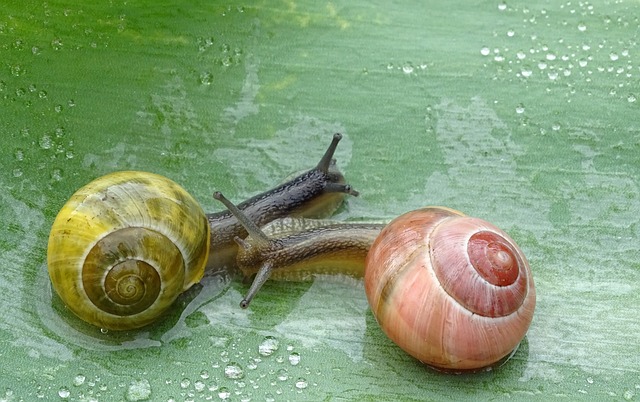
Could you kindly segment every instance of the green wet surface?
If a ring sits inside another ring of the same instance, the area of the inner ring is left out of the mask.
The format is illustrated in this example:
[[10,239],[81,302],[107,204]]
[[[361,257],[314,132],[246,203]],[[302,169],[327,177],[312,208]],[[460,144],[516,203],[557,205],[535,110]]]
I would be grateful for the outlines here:
[[[0,400],[215,400],[225,396],[232,400],[385,400],[546,398],[635,400],[640,397],[640,315],[639,210],[640,92],[639,3],[632,1],[550,2],[442,2],[426,5],[403,2],[250,2],[228,6],[196,1],[178,6],[164,2],[116,2],[80,6],[70,1],[4,3],[0,23],[0,125],[3,153],[0,163],[2,238],[0,280]],[[476,375],[454,376],[432,372],[408,357],[383,336],[368,309],[361,283],[326,277],[303,284],[269,283],[249,312],[236,307],[245,288],[239,281],[213,275],[179,301],[162,322],[138,332],[107,335],[74,319],[51,293],[45,262],[48,231],[58,209],[75,190],[93,178],[114,170],[139,169],[163,174],[184,185],[208,211],[220,209],[210,196],[216,188],[238,201],[273,185],[295,172],[313,166],[335,130],[346,134],[337,155],[341,169],[361,195],[338,213],[337,219],[387,219],[424,205],[446,205],[493,222],[515,237],[532,263],[539,301],[530,331],[514,357],[500,369]],[[259,347],[268,335],[280,345],[271,356],[260,355]],[[241,366],[243,375],[233,376],[233,365]]]

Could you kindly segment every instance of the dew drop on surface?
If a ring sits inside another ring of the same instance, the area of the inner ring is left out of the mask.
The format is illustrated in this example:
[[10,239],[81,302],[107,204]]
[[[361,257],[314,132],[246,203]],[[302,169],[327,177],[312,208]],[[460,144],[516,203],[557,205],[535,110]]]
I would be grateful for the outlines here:
[[409,63],[407,63],[403,65],[402,70],[405,74],[409,74],[413,73],[414,69],[414,67]]
[[611,52],[609,55],[610,60],[613,61],[617,61],[619,58],[618,54],[614,52]]
[[296,381],[295,386],[296,388],[301,390],[306,388],[308,387],[308,383],[307,380],[301,377]]
[[147,379],[140,380],[135,380],[131,382],[127,390],[126,399],[129,401],[141,401],[146,400],[150,397],[152,392],[151,385]]
[[258,348],[258,351],[261,356],[270,356],[279,349],[279,341],[275,337],[271,336],[266,336],[260,344]]
[[79,374],[75,376],[73,380],[73,385],[76,386],[80,386],[84,384],[86,379],[85,375],[81,374]]
[[295,352],[292,352],[289,356],[289,361],[291,365],[295,366],[299,364],[300,362],[300,357],[299,353]]
[[17,161],[23,161],[24,159],[24,151],[21,149],[19,148],[14,151],[14,156]]
[[231,393],[229,389],[225,387],[221,387],[218,391],[218,396],[221,400],[225,400],[230,398],[231,397]]
[[199,380],[194,383],[194,387],[196,391],[201,392],[205,390],[206,386],[206,385],[203,381]]
[[71,393],[70,392],[68,388],[64,387],[63,387],[58,390],[58,394],[60,398],[64,399],[68,399],[69,398]]
[[200,74],[199,80],[200,84],[207,86],[209,86],[212,84],[213,80],[213,74],[210,72],[204,72]]
[[637,98],[635,94],[629,94],[627,98],[627,101],[630,103],[635,103],[637,100]]
[[209,372],[206,370],[202,370],[200,374],[200,377],[203,379],[208,379],[210,376]]
[[525,108],[523,104],[518,104],[515,109],[517,114],[523,114],[525,112]]
[[180,383],[180,387],[183,389],[185,389],[189,387],[191,383],[190,379],[186,378],[183,378]]
[[50,136],[45,134],[40,138],[39,143],[40,148],[45,149],[49,149],[52,147],[53,143],[53,142]]
[[238,363],[232,362],[227,365],[224,370],[225,376],[226,377],[230,379],[240,379],[244,377],[244,372],[242,368]]
[[286,381],[289,377],[288,371],[285,369],[281,369],[277,371],[276,375],[278,380],[282,381]]
[[505,11],[507,8],[507,4],[504,2],[502,2],[498,4],[498,10],[503,11]]
[[583,32],[587,30],[587,26],[583,23],[579,23],[578,28],[579,31]]
[[489,47],[485,46],[483,46],[480,50],[481,55],[486,56],[488,56],[490,53],[491,52]]
[[561,127],[560,123],[557,122],[552,124],[551,129],[554,131],[558,131],[562,128]]
[[522,60],[526,58],[526,53],[523,51],[519,51],[516,53],[516,57],[520,60]]

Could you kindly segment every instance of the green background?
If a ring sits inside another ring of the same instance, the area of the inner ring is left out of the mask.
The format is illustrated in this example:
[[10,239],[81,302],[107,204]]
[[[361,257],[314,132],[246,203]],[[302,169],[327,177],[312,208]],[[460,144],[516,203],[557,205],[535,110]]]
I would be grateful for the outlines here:
[[[638,1],[430,1],[247,1],[238,5],[213,2],[115,1],[78,5],[78,1],[4,1],[0,18],[1,233],[0,240],[0,400],[279,400],[439,400],[567,397],[628,400],[640,398],[640,280],[639,245],[640,58]],[[350,199],[335,219],[385,220],[425,205],[445,205],[491,221],[513,235],[531,262],[538,293],[537,311],[530,329],[516,355],[503,367],[483,374],[455,376],[430,371],[403,353],[383,336],[369,310],[361,282],[337,277],[319,277],[312,283],[268,283],[249,311],[236,307],[246,286],[225,274],[208,275],[201,285],[184,295],[161,323],[132,333],[103,333],[73,318],[52,292],[46,270],[46,242],[51,223],[60,207],[75,190],[95,177],[115,170],[134,169],[153,171],[178,181],[209,211],[221,209],[210,194],[220,189],[236,202],[274,185],[293,173],[314,166],[336,130],[346,135],[337,152],[340,167],[361,196]],[[258,347],[266,340],[279,346],[271,355]]]

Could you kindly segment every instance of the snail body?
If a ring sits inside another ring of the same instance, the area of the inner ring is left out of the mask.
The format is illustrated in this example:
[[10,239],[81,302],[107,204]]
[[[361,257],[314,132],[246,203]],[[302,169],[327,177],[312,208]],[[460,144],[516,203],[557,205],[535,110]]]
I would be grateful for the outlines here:
[[[232,240],[238,236],[246,236],[246,231],[234,216],[227,211],[205,215],[198,203],[178,184],[162,176],[140,171],[114,172],[96,179],[78,190],[62,208],[54,221],[49,238],[47,257],[49,274],[55,291],[70,310],[84,321],[104,329],[125,330],[143,327],[157,319],[179,295],[201,279],[206,268],[212,270],[235,265],[236,243]],[[341,134],[335,134],[330,145],[316,167],[271,190],[253,197],[240,205],[246,214],[261,224],[285,216],[316,216],[328,213],[338,206],[345,194],[357,195],[336,167],[333,155],[341,138]]]
[[535,289],[529,265],[523,253],[507,234],[490,223],[445,207],[429,207],[406,213],[386,225],[352,224],[328,224],[279,237],[269,236],[249,220],[218,192],[213,196],[225,204],[248,229],[249,239],[235,239],[240,245],[237,264],[246,272],[258,272],[240,307],[246,308],[270,275],[307,262],[313,266],[324,262],[328,264],[358,266],[364,271],[365,291],[374,316],[387,336],[410,355],[435,368],[454,371],[477,370],[497,363],[514,351],[528,330],[535,307]]

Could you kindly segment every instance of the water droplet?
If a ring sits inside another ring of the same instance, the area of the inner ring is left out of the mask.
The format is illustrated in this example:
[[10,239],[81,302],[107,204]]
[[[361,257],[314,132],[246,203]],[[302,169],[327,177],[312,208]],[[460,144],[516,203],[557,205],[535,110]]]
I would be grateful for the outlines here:
[[546,62],[542,61],[538,63],[538,68],[541,70],[545,70],[548,66],[548,64]]
[[301,377],[296,381],[295,386],[296,388],[301,390],[306,388],[308,387],[308,383],[307,380]]
[[46,134],[40,138],[39,143],[40,148],[45,149],[49,149],[52,147],[53,143],[53,142],[50,136]]
[[561,124],[558,122],[556,122],[552,124],[551,129],[554,131],[559,131],[561,128]]
[[230,379],[240,379],[244,377],[244,372],[242,368],[238,363],[232,362],[227,365],[224,370],[225,376]]
[[231,393],[229,389],[225,387],[221,387],[218,391],[218,397],[223,400],[230,398],[231,394]]
[[525,78],[529,78],[532,74],[533,73],[531,69],[527,68],[525,68],[521,70],[521,76]]
[[516,53],[516,57],[520,60],[522,60],[526,58],[526,53],[523,51],[519,51]]
[[106,334],[110,331],[109,330],[105,328],[101,328],[100,331],[102,334]]
[[490,48],[486,46],[483,46],[480,51],[481,55],[486,56],[488,56],[490,53]]
[[586,383],[593,384],[594,382],[593,378],[589,377],[587,377],[586,381],[588,382]]
[[409,74],[413,73],[414,69],[414,67],[409,63],[405,63],[402,68],[402,70],[405,74]]
[[61,181],[63,177],[63,174],[61,169],[56,168],[56,169],[53,170],[51,174],[51,179],[55,181]]
[[300,357],[299,353],[295,352],[292,352],[289,356],[289,360],[290,364],[294,366],[298,365],[300,361]]
[[503,11],[505,11],[507,8],[507,4],[504,2],[502,2],[498,4],[498,10]]
[[73,384],[75,386],[79,386],[83,385],[86,379],[86,378],[83,374],[79,374],[74,377]]
[[511,29],[507,31],[507,36],[509,37],[513,37],[515,35],[515,31]]
[[289,377],[288,371],[285,369],[281,369],[277,371],[276,376],[277,374],[277,379],[281,381],[286,381]]
[[188,388],[190,386],[191,382],[188,378],[183,378],[180,383],[180,387],[184,389]]
[[200,377],[203,379],[208,379],[210,376],[209,372],[206,370],[202,370],[200,374]]
[[205,390],[206,386],[204,382],[200,380],[198,380],[194,383],[194,387],[196,391],[201,392]]
[[22,176],[23,175],[23,171],[21,170],[22,169],[16,168],[12,170],[13,177],[17,178]]
[[200,84],[208,86],[212,84],[213,80],[213,74],[209,72],[204,72],[200,74],[199,80]]
[[51,45],[54,50],[60,50],[63,46],[62,40],[58,38],[52,40]]
[[583,23],[579,23],[578,28],[579,31],[583,32],[587,30],[587,26]]
[[11,69],[11,74],[17,77],[23,75],[25,72],[24,68],[22,66],[18,65],[13,65],[15,66],[11,66],[10,71]]
[[48,95],[46,91],[45,90],[41,90],[38,94],[38,97],[41,99],[46,99]]
[[266,336],[260,344],[258,348],[259,354],[263,356],[270,356],[279,349],[279,341],[275,337],[271,336]]
[[64,387],[63,387],[58,390],[58,394],[60,398],[65,399],[69,398],[71,393],[70,392],[68,388]]
[[152,391],[150,383],[146,378],[141,380],[135,380],[131,382],[127,391],[126,397],[128,401],[140,401],[149,399],[151,395]]
[[629,94],[627,98],[627,101],[630,103],[635,103],[637,100],[637,98],[635,94]]
[[515,109],[517,114],[521,114],[525,112],[525,108],[523,104],[518,104]]
[[24,151],[21,149],[19,148],[14,151],[14,156],[17,161],[23,161],[24,159]]
[[613,61],[617,61],[619,58],[618,54],[614,52],[611,52],[609,55],[610,60]]

